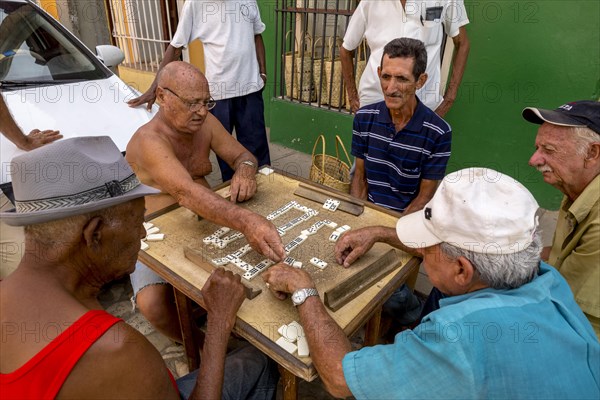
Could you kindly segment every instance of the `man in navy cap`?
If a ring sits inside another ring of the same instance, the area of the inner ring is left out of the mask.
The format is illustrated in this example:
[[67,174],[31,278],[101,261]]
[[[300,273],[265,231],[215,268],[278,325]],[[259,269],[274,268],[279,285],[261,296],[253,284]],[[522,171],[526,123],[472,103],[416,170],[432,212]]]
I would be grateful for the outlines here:
[[544,181],[560,190],[564,195],[559,212],[558,221],[548,262],[559,270],[569,283],[577,301],[594,328],[596,333],[600,338],[600,103],[595,101],[577,101],[562,105],[554,110],[549,110],[529,107],[524,109],[522,115],[529,122],[540,124],[535,142],[536,150],[528,163],[543,174]]

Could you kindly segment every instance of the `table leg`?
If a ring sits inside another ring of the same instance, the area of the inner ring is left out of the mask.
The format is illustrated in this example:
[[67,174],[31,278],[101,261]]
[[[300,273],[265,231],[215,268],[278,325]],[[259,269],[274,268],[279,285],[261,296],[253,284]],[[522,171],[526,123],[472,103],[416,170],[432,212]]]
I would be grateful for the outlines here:
[[380,333],[381,319],[382,311],[382,307],[378,307],[378,309],[373,313],[371,317],[367,322],[365,326],[365,331],[364,346],[373,346],[378,344]]
[[189,371],[192,371],[198,368],[200,364],[200,348],[195,338],[194,331],[192,324],[193,324],[192,301],[180,291],[173,287],[178,312],[178,316],[182,332],[183,342],[188,362]]
[[281,366],[278,367],[280,372],[283,390],[283,400],[296,400],[298,397],[298,378],[293,374]]

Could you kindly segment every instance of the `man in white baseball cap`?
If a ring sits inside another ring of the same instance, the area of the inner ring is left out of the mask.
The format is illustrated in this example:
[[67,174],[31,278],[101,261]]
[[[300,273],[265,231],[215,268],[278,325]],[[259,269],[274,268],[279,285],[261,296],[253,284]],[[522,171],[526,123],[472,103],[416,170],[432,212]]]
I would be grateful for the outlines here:
[[96,297],[104,285],[133,271],[140,247],[140,239],[144,237],[144,197],[160,192],[141,183],[110,138],[105,136],[72,138],[52,143],[14,158],[10,164],[16,209],[0,214],[7,224],[25,226],[25,253],[17,269],[0,283],[0,323],[2,327],[2,340],[0,344],[0,390],[4,399],[44,398],[155,398],[164,399],[197,398],[274,398],[278,376],[276,368],[266,356],[251,346],[240,349],[226,357],[227,341],[234,325],[237,311],[246,297],[239,277],[221,269],[212,274],[202,289],[209,321],[200,370],[174,381],[159,353],[144,336],[121,320],[105,312]]
[[[363,228],[359,236],[367,240],[370,233],[383,235],[388,243],[400,245],[422,256],[429,279],[448,296],[441,300],[439,309],[430,313],[412,330],[397,333],[393,344],[368,347],[353,352],[345,334],[329,315],[318,295],[318,289],[308,271],[278,264],[262,274],[270,289],[279,299],[286,299],[281,293],[291,293],[311,351],[311,357],[328,391],[336,397],[377,398],[599,398],[600,345],[591,326],[576,303],[567,283],[555,269],[540,260],[541,242],[537,219],[538,205],[526,188],[511,177],[490,169],[470,168],[447,175],[433,197],[423,210],[400,218],[395,229],[390,227]],[[355,249],[338,247],[336,256],[349,257]],[[549,370],[553,379],[544,379],[542,384],[536,384]]]

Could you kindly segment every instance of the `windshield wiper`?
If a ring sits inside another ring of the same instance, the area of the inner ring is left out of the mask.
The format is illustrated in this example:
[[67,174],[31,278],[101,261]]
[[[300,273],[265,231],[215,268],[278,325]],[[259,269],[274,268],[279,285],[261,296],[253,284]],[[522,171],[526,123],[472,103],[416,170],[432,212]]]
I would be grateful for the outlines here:
[[11,88],[24,87],[46,85],[54,85],[67,83],[80,82],[85,80],[83,79],[66,79],[62,80],[19,80],[18,81],[12,80],[4,80],[0,81],[0,88]]

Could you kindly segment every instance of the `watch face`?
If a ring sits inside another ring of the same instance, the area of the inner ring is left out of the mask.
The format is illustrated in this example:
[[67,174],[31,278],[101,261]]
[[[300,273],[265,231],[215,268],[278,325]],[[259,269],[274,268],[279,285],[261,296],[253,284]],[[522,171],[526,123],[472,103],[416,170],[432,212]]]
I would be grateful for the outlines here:
[[305,294],[303,290],[299,290],[293,293],[291,298],[293,302],[293,303],[298,304],[303,302],[305,298]]

